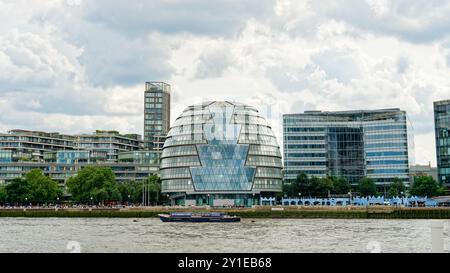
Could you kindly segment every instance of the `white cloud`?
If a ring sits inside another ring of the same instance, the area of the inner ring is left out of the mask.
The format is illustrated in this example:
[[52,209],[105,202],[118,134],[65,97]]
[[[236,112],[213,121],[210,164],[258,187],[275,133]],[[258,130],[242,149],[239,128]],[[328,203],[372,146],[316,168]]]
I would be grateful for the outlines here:
[[198,59],[197,69],[195,77],[198,78],[208,78],[221,77],[226,69],[235,62],[232,57],[231,53],[227,47],[227,44],[222,41],[218,41],[209,43],[208,47],[202,52]]

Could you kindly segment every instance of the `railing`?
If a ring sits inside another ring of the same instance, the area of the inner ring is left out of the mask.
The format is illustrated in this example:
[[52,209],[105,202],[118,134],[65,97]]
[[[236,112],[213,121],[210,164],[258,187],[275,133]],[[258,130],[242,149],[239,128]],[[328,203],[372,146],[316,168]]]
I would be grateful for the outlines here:
[[409,197],[398,197],[386,198],[378,196],[379,197],[373,196],[369,197],[360,197],[346,198],[282,198],[282,205],[289,206],[293,205],[298,206],[312,206],[316,205],[323,206],[342,206],[353,205],[358,206],[381,205],[404,206],[411,207],[423,206],[428,207],[436,207],[440,204],[438,201],[424,197],[413,196]]

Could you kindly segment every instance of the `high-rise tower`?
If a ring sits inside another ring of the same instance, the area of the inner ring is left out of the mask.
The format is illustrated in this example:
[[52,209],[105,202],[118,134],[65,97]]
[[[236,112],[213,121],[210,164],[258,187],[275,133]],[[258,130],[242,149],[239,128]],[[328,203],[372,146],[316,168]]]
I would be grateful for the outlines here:
[[440,101],[434,102],[434,110],[435,128],[436,148],[438,175],[439,182],[444,184],[446,186],[450,186],[450,100],[444,100]]
[[162,82],[146,82],[145,87],[144,117],[144,142],[147,149],[161,150],[170,127],[170,92],[171,88],[169,84]]

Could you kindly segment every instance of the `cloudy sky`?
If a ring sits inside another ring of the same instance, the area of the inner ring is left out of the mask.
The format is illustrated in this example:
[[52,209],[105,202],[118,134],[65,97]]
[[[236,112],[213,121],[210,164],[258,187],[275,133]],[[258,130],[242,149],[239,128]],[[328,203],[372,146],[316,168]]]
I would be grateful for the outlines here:
[[388,108],[399,107],[407,111],[414,128],[417,163],[435,163],[432,102],[450,97],[450,2],[431,0],[350,0],[346,1],[284,0],[211,1],[189,0],[134,1],[102,0],[54,0],[40,1],[18,0],[0,0],[0,133],[16,128],[71,133],[91,132],[97,129],[113,129],[125,132],[143,133],[143,90],[145,81],[165,81],[172,85],[172,120],[188,105],[206,100],[224,99],[244,102],[257,106],[268,117],[281,141],[281,114],[307,110],[338,110]]

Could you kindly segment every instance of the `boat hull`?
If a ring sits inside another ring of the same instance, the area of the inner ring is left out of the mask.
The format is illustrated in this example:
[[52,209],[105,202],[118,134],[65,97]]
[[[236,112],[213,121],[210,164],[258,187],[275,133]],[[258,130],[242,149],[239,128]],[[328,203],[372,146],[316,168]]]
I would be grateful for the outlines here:
[[224,218],[218,217],[178,217],[162,215],[159,215],[161,221],[164,222],[240,222],[240,218],[238,217],[222,217]]

